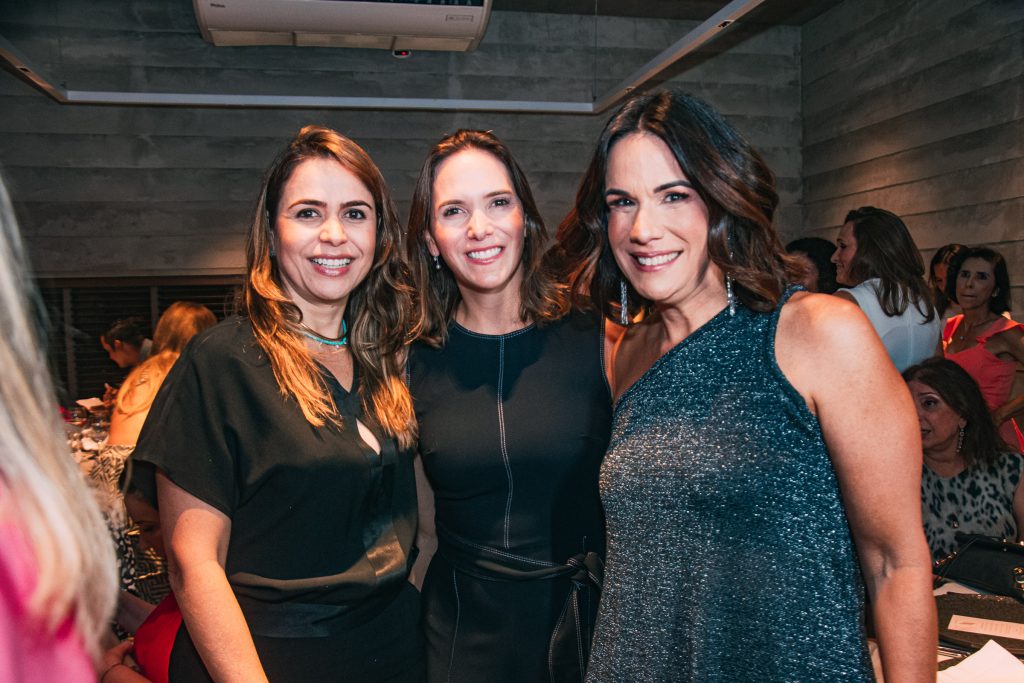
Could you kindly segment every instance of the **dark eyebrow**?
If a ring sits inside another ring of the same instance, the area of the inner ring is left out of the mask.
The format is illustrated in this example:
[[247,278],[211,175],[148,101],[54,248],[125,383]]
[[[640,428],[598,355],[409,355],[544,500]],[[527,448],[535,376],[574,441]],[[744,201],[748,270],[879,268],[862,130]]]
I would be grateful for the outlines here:
[[[658,185],[654,190],[655,193],[663,191],[674,187],[681,186],[692,190],[695,187],[688,181],[681,179]],[[629,196],[629,193],[623,190],[616,188],[607,188],[605,192],[605,196],[614,195],[618,195]]]
[[[325,207],[328,205],[324,201],[312,199],[299,199],[287,207],[290,208],[300,205],[307,205],[319,207]],[[341,208],[350,208],[356,206],[364,206],[368,208],[371,208],[370,204],[363,200],[353,200],[342,204]]]
[[660,192],[671,188],[677,186],[682,186],[690,189],[694,189],[693,185],[689,182],[685,180],[680,179],[675,181],[663,184],[655,188],[655,192]]

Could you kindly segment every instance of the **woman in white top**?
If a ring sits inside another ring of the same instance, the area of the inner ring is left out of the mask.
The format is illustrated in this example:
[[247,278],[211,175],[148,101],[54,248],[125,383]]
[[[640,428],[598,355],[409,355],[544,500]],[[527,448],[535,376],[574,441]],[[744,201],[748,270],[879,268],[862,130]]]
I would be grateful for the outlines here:
[[901,371],[929,357],[942,354],[940,338],[942,320],[935,308],[929,286],[924,279],[924,263],[907,227],[899,217],[886,210],[868,206],[853,210],[848,213],[837,239],[837,249],[831,258],[837,269],[837,281],[846,288],[837,291],[836,295],[856,303],[872,323],[895,366]]

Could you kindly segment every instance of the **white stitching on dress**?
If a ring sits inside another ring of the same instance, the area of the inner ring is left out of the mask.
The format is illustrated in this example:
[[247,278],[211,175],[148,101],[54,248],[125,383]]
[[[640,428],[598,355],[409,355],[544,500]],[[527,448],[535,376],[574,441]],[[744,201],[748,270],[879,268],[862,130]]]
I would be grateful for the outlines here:
[[454,661],[455,649],[457,641],[460,617],[461,615],[461,604],[458,590],[456,572],[454,568],[452,570],[452,577],[456,606],[456,612],[455,625],[452,637],[452,642],[449,661],[447,676],[446,680],[450,683]]
[[509,485],[509,489],[505,512],[504,529],[504,546],[510,549],[510,513],[514,489],[514,485],[507,448],[503,404],[503,387],[505,339],[501,338],[499,342],[499,369],[497,393],[500,447],[501,453],[505,467]]

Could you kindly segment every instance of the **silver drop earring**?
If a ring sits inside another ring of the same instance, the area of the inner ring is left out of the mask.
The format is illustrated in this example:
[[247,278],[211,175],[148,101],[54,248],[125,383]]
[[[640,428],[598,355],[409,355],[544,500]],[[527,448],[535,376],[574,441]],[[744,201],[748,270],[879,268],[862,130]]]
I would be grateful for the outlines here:
[[726,274],[725,281],[727,292],[728,307],[730,316],[734,316],[736,312],[736,304],[733,291],[733,279],[730,274]]
[[624,278],[620,278],[620,322],[622,326],[628,326],[629,322],[628,303],[628,294],[626,282]]
[[434,269],[439,271],[441,268],[439,257],[438,255],[434,255],[433,257]]
[[957,453],[960,453],[963,447],[965,438],[965,426],[960,426],[958,430],[958,434],[956,450]]

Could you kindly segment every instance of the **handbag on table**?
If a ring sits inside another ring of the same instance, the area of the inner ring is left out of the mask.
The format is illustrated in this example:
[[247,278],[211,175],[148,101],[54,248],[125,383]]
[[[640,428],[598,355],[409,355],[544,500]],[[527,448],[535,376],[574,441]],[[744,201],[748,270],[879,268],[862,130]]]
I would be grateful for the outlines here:
[[997,595],[1008,596],[1024,603],[1024,545],[994,537],[958,532],[955,537],[960,546],[955,552],[934,564],[933,573],[941,579],[953,580],[973,588]]

